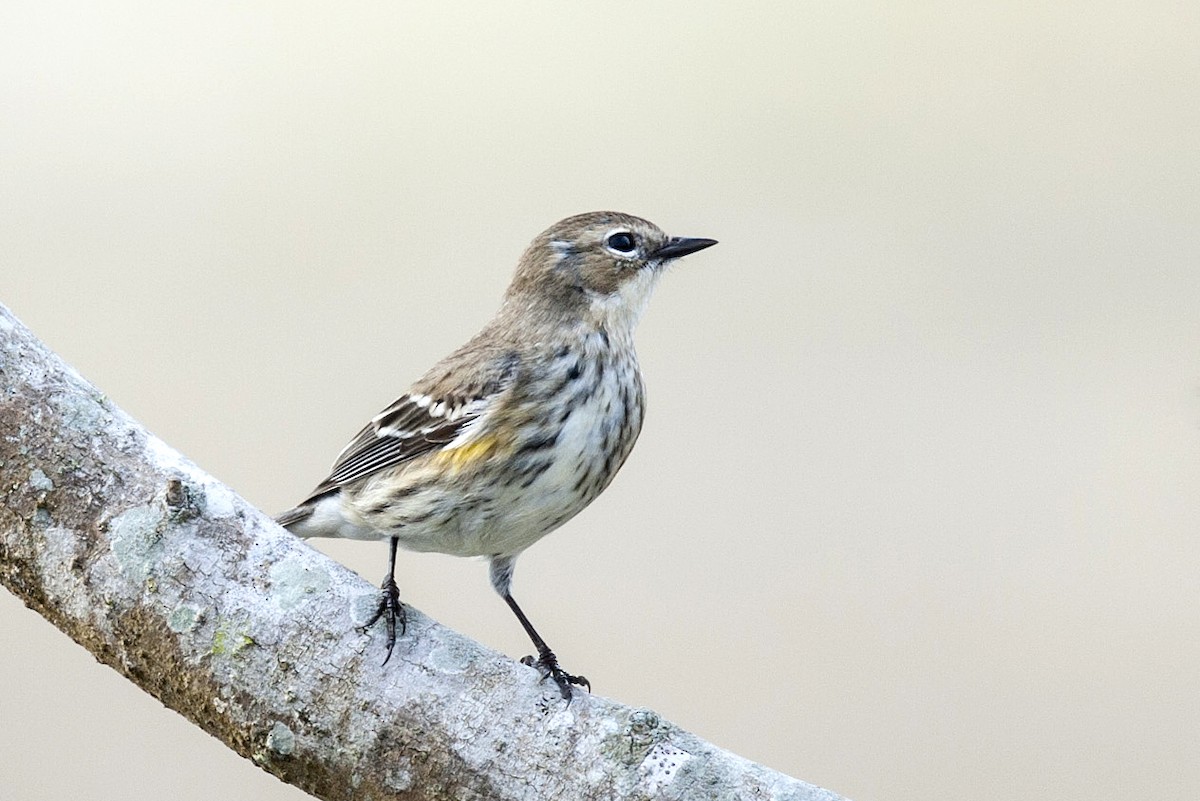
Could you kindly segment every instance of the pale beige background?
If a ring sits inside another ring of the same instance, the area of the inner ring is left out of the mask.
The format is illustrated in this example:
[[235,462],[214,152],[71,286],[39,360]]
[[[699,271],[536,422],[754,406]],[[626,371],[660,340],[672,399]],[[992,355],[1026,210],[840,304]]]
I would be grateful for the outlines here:
[[[681,263],[661,286],[638,336],[652,401],[642,443],[607,495],[520,561],[517,594],[570,669],[587,673],[598,693],[651,708],[737,752],[863,801],[919,799],[1194,799],[1200,795],[1200,274],[1200,6],[1194,3],[457,3],[5,3],[0,11],[0,299],[127,411],[255,503],[276,512],[305,494],[356,427],[491,314],[519,251],[544,226],[573,212],[610,207],[645,215],[677,234],[717,237],[722,245]],[[301,799],[127,683],[0,591],[0,796],[7,799]],[[513,657],[529,645],[476,562],[406,555],[398,571],[406,600]],[[320,546],[375,582],[385,569],[382,543]]]

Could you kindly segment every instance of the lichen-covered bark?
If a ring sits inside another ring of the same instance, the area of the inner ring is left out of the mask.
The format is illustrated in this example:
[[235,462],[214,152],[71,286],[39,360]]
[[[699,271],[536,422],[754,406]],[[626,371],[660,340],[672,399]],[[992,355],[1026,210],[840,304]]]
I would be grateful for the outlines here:
[[261,513],[144,430],[48,350],[0,305],[0,582],[101,660],[262,768],[322,799],[773,799],[834,801],[835,795],[724,752],[646,711],[583,694],[569,705],[532,669],[500,656],[410,609],[408,631],[385,667],[380,630],[361,630],[377,599],[374,587],[288,534]]

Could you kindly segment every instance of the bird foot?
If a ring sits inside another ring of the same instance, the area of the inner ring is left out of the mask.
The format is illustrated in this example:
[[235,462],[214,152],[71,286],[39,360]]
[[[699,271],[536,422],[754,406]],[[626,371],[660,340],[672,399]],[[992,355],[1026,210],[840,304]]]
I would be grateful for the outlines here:
[[383,664],[385,665],[390,660],[396,640],[396,633],[397,621],[399,622],[401,637],[406,631],[407,617],[404,605],[400,602],[398,586],[392,576],[388,576],[384,581],[381,588],[382,592],[378,607],[374,615],[364,624],[363,629],[369,628],[382,618],[386,620],[387,627],[386,654]]
[[523,657],[520,661],[524,665],[538,668],[542,675],[542,681],[548,678],[552,679],[558,687],[563,698],[570,702],[572,698],[572,685],[584,687],[590,694],[591,690],[590,682],[583,676],[569,674],[559,666],[557,658],[553,652],[546,650],[539,655],[536,659],[531,655]]

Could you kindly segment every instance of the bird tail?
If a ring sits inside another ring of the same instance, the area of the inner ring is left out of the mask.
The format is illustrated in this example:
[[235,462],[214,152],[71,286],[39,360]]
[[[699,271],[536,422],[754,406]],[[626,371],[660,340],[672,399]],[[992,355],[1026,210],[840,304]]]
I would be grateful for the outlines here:
[[297,506],[278,515],[275,520],[290,531],[293,535],[306,539],[313,537],[335,537],[364,540],[377,540],[386,536],[374,529],[356,524],[345,518],[340,507],[340,494],[336,491],[328,491],[323,494],[312,496]]
[[313,513],[313,507],[307,504],[303,504],[281,513],[275,517],[275,521],[285,528],[289,528],[295,524],[308,519]]

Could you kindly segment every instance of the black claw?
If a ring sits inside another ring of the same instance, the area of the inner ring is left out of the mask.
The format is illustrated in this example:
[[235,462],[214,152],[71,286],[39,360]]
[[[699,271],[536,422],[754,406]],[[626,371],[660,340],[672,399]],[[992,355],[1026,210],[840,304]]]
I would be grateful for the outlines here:
[[569,704],[572,699],[571,685],[584,687],[590,694],[591,690],[590,682],[583,676],[569,674],[559,666],[557,658],[553,652],[548,650],[541,653],[537,660],[532,656],[525,656],[519,661],[525,665],[538,668],[542,675],[542,681],[550,677],[556,683],[563,697]]
[[382,585],[382,593],[378,607],[371,619],[367,621],[363,628],[369,628],[382,618],[386,618],[387,628],[386,655],[382,664],[386,665],[392,654],[396,639],[396,625],[398,620],[400,625],[400,635],[403,636],[406,631],[407,617],[404,605],[400,602],[398,587],[393,577],[387,576]]

